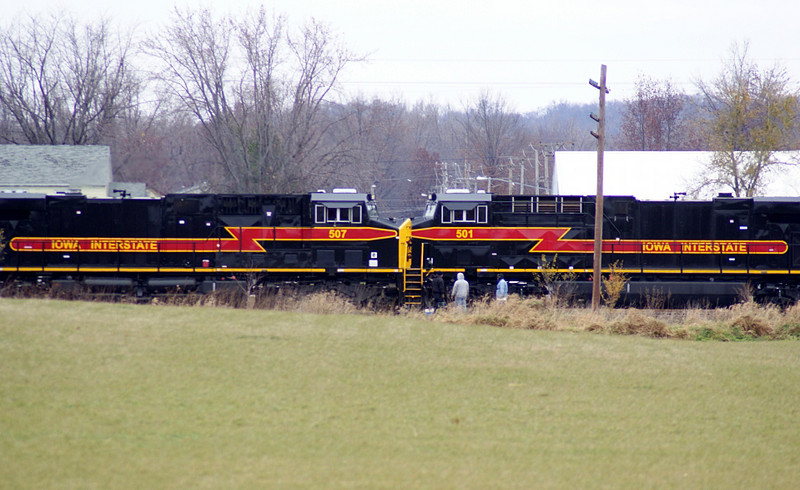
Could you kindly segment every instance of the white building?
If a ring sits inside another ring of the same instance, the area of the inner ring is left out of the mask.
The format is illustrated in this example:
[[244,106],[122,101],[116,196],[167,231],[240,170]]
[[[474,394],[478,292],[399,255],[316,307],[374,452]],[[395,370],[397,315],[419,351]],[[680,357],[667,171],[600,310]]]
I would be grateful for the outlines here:
[[[603,195],[616,195],[633,196],[641,200],[669,200],[675,193],[690,192],[713,156],[713,152],[668,151],[606,151],[604,155]],[[556,193],[562,195],[596,195],[597,151],[558,151],[555,155]],[[769,175],[764,196],[800,196],[800,166],[782,167]],[[800,157],[800,152],[782,152],[777,155],[784,160]],[[719,189],[719,192],[730,192],[730,189]]]

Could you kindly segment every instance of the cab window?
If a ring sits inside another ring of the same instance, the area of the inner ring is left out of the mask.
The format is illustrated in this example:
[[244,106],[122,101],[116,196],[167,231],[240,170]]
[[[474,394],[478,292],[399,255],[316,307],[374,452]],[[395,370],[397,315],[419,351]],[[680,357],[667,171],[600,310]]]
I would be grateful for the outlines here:
[[484,224],[488,222],[488,210],[486,205],[479,205],[471,209],[450,209],[445,206],[442,206],[442,223],[477,223]]
[[317,204],[315,208],[315,224],[340,224],[344,223],[353,224],[360,224],[362,221],[362,210],[361,206],[345,207],[327,207],[321,204]]

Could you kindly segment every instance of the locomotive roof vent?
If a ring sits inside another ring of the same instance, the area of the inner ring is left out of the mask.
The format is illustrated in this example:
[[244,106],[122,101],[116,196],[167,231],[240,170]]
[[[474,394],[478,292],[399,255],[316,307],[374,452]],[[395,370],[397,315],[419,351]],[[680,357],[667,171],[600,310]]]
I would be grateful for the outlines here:
[[333,193],[329,194],[312,194],[310,199],[312,203],[321,203],[328,207],[343,207],[354,206],[364,202],[367,200],[367,194],[349,193]]
[[337,194],[356,194],[357,190],[354,188],[334,188],[333,190],[332,188],[332,193]]
[[445,193],[448,194],[468,194],[470,193],[469,189],[462,189],[458,188],[460,189],[446,189]]

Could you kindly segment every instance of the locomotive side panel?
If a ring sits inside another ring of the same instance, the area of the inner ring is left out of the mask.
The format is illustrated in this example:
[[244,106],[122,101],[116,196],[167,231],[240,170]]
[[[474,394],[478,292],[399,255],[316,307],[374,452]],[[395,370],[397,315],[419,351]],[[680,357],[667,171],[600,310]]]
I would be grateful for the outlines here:
[[213,266],[222,269],[248,271],[252,272],[263,269],[290,266],[294,268],[307,268],[311,266],[311,253],[302,253],[302,240],[291,241],[277,240],[285,235],[275,231],[291,228],[300,228],[305,225],[304,217],[307,207],[307,196],[261,195],[217,195],[214,210],[214,239],[218,241],[216,247],[217,253],[213,260]]
[[492,251],[494,260],[492,267],[500,270],[505,268],[509,272],[520,269],[528,271],[536,270],[546,265],[565,270],[591,268],[583,254],[575,254],[568,250],[558,252],[539,246],[541,242],[536,237],[549,230],[563,239],[580,240],[591,240],[593,235],[593,219],[594,202],[588,199],[570,197],[546,198],[510,196],[512,197],[494,196],[489,219],[492,226],[504,229],[529,230],[530,240],[509,240],[495,243],[497,249]]
[[216,196],[206,195],[167,195],[159,201],[161,210],[160,231],[155,247],[157,256],[156,271],[165,274],[190,274],[196,269],[202,269],[204,263],[213,263],[216,243],[218,239],[215,218]]

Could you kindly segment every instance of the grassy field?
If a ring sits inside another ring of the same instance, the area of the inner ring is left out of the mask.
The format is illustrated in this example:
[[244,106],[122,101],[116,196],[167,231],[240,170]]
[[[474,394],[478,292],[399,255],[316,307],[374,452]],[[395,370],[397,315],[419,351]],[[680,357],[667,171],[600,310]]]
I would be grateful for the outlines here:
[[145,306],[0,298],[0,485],[4,488],[400,488],[794,488],[800,480],[800,344],[795,340],[732,342],[703,342],[578,332],[543,331],[431,322],[424,318],[358,315],[325,315],[199,307]]

